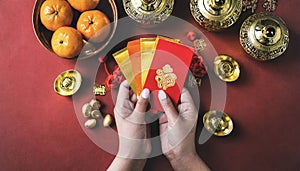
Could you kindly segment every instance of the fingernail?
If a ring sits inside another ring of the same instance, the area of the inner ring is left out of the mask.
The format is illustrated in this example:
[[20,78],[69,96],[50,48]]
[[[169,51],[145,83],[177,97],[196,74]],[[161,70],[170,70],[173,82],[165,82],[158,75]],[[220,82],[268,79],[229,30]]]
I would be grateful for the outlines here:
[[150,92],[149,89],[148,90],[147,88],[143,90],[141,94],[141,97],[145,99],[148,99],[149,97]]
[[162,100],[166,99],[166,97],[167,97],[165,92],[163,90],[159,90],[158,95],[159,99]]
[[126,80],[125,80],[120,84],[129,85],[128,81]]

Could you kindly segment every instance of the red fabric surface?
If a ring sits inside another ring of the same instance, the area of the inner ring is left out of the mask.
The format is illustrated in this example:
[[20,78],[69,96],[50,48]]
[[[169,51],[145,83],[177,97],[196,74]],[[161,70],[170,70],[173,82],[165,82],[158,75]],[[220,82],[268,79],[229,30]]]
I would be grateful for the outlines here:
[[[108,167],[114,157],[96,146],[85,134],[75,115],[73,103],[71,98],[58,96],[53,90],[53,81],[60,72],[74,67],[75,61],[62,59],[47,51],[40,45],[33,32],[31,18],[34,0],[22,1],[11,0],[1,1],[0,10],[1,31],[0,36],[0,128],[0,168],[5,171],[16,170],[102,170]],[[273,61],[262,63],[255,61],[247,56],[239,44],[238,35],[240,25],[247,15],[245,13],[233,27],[218,33],[210,33],[200,28],[213,44],[218,53],[229,54],[235,57],[241,66],[241,76],[238,81],[227,85],[227,100],[225,111],[233,118],[235,125],[234,133],[227,137],[213,137],[203,145],[197,145],[198,153],[208,164],[212,169],[217,171],[264,170],[300,170],[300,138],[298,125],[300,118],[299,64],[300,60],[298,56],[300,32],[300,20],[297,14],[300,2],[295,0],[279,1],[279,7],[275,13],[285,20],[290,30],[290,45],[286,53],[281,57]],[[181,1],[177,0],[174,9],[174,15],[187,20],[196,25],[189,11],[189,0]],[[160,170],[172,170],[168,162],[162,155],[148,160],[145,170],[149,171]],[[201,113],[206,112],[210,106],[210,86],[208,81],[204,79],[200,90],[201,96]],[[125,16],[121,1],[117,1],[120,17]],[[97,58],[86,61],[92,65],[97,65]],[[107,104],[106,112],[111,112],[112,104]],[[199,129],[203,126],[199,121]]]

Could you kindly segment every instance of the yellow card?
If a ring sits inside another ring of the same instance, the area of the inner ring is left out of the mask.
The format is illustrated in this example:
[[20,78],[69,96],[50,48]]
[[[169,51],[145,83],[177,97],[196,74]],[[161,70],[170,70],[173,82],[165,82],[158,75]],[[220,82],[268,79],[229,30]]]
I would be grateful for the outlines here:
[[124,76],[128,82],[134,93],[136,93],[136,86],[134,80],[134,78],[132,70],[131,62],[129,56],[129,54],[127,48],[125,48],[113,54],[113,58],[114,57]]
[[141,75],[142,83],[142,87],[144,87],[145,83],[153,58],[155,52],[156,44],[156,38],[142,38],[140,39],[141,59],[141,69],[142,77]]

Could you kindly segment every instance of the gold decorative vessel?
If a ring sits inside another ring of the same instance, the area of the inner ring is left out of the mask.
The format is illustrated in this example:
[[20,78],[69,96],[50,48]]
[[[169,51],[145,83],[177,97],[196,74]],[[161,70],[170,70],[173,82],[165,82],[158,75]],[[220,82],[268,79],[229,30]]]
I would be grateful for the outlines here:
[[123,0],[123,2],[124,8],[129,17],[130,17],[137,22],[143,24],[147,25],[151,25],[158,24],[166,20],[171,14],[173,10],[174,2],[174,0]]
[[242,0],[191,0],[190,3],[190,9],[192,14],[194,18],[201,26],[210,31],[216,31],[227,28],[234,24],[238,19],[241,13],[242,9]]
[[275,15],[267,13],[258,13],[260,14],[255,14],[246,19],[242,25],[240,32],[240,42],[246,52],[254,58],[261,61],[265,61],[274,59],[278,57],[284,53],[288,46],[289,42],[289,32],[287,27],[285,23],[282,19]]
[[232,132],[233,128],[233,122],[231,118],[225,113],[220,111],[214,110],[207,112],[203,117],[203,119],[204,127],[211,133],[217,136],[224,136],[228,135]]

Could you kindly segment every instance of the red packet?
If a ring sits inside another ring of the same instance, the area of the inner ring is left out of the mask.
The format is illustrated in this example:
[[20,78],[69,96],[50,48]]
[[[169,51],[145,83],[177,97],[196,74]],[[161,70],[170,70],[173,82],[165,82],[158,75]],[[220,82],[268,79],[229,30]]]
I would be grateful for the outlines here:
[[163,111],[163,110],[158,99],[158,90],[164,90],[173,101],[175,105],[177,105],[180,97],[182,88],[183,88],[184,84],[189,68],[192,58],[194,53],[192,49],[183,45],[163,39],[158,38],[157,41],[156,49],[146,82],[144,87],[149,89],[152,93],[151,104],[153,110]]
[[130,58],[132,71],[132,74],[134,78],[135,88],[136,86],[136,92],[137,96],[139,96],[143,89],[141,78],[141,60],[140,39],[139,39],[132,41],[128,42],[127,47]]

